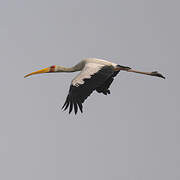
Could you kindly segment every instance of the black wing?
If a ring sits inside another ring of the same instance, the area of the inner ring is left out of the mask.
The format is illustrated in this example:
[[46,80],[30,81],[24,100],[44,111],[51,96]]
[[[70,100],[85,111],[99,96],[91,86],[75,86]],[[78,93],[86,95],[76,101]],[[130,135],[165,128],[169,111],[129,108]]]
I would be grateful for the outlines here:
[[78,86],[75,86],[71,84],[69,91],[69,93],[63,106],[62,109],[66,110],[69,106],[69,113],[71,113],[74,107],[74,110],[75,114],[77,113],[78,109],[79,108],[81,112],[83,112],[83,108],[82,104],[92,92],[102,85],[108,78],[112,76],[114,72],[114,68],[111,66],[103,66],[99,71],[90,76],[90,78],[87,78],[83,79],[84,83],[82,84],[78,84]]
[[[117,76],[117,75],[120,71],[121,70],[117,71],[114,71],[112,75],[107,79],[106,80],[102,85],[97,88],[96,89],[97,92],[99,93],[103,93],[105,95],[110,94],[110,92],[109,88],[113,81],[115,76]],[[130,67],[118,65],[116,66],[119,67],[126,69],[132,69]]]
[[110,92],[109,88],[113,81],[115,76],[121,71],[114,71],[114,73],[107,79],[106,80],[102,85],[97,88],[96,89],[97,92],[99,93],[103,93],[105,95],[110,94]]

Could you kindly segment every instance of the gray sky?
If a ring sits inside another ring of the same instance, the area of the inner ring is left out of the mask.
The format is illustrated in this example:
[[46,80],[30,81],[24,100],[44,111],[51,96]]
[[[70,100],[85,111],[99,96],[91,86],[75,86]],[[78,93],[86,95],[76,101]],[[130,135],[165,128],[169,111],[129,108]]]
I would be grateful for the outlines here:
[[[176,180],[180,179],[180,122],[180,95],[179,75],[180,57],[180,34],[179,12],[180,2],[175,0],[121,0],[117,1],[93,0],[89,1],[83,0],[70,1],[64,0],[31,0],[27,1],[19,0],[1,0],[0,5],[0,34],[1,84],[0,103],[1,109],[0,132],[0,179],[7,180],[15,179],[20,180],[57,180],[61,179],[66,180],[160,180]],[[94,93],[84,104],[84,114],[70,115],[66,112],[62,112],[60,108],[63,104],[67,95],[71,79],[77,74],[52,74],[35,76],[27,79],[23,78],[24,74],[55,64],[70,67],[86,57],[94,57],[106,59],[121,65],[126,65],[136,69],[148,71],[157,70],[163,73],[167,78],[166,80],[123,72],[116,78],[111,88],[111,95],[107,97]]]

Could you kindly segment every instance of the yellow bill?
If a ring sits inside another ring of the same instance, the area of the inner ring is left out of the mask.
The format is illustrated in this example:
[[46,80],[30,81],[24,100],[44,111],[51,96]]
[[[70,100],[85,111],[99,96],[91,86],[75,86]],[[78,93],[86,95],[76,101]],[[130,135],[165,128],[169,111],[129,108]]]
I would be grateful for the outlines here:
[[26,75],[23,77],[25,78],[32,75],[37,74],[46,73],[50,72],[50,68],[48,67],[49,68],[44,68],[44,69],[33,72]]

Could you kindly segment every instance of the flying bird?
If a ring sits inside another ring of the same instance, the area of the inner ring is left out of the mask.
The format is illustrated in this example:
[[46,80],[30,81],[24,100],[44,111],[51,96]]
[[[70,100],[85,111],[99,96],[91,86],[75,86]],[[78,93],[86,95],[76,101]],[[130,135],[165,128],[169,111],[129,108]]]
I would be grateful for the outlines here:
[[109,88],[114,79],[115,76],[121,71],[132,72],[147,75],[159,77],[165,79],[165,77],[161,74],[156,71],[150,72],[144,72],[131,69],[130,67],[124,66],[119,65],[105,60],[93,58],[88,58],[79,62],[79,63],[72,67],[68,68],[62,66],[54,65],[44,69],[33,72],[24,76],[25,77],[31,76],[31,75],[44,73],[63,72],[73,72],[80,71],[80,73],[72,80],[68,94],[62,109],[67,110],[65,109],[69,108],[69,114],[70,114],[74,108],[75,115],[76,114],[77,114],[79,108],[82,114],[83,110],[83,106],[82,105],[87,98],[94,91],[96,91],[105,95],[111,94]]

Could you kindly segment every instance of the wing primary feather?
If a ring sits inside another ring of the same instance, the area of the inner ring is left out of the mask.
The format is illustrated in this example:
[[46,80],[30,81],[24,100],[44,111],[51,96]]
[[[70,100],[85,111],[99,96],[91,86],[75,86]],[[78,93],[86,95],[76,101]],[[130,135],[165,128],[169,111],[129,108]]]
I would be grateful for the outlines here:
[[70,102],[68,100],[65,107],[64,108],[64,112],[68,107]]
[[71,101],[70,103],[69,114],[72,112],[73,106],[73,102]]
[[77,104],[78,103],[74,102],[74,111],[76,115],[78,110]]
[[83,107],[81,102],[77,101],[77,103],[81,112],[82,114],[83,112]]
[[66,106],[67,102],[67,98],[64,104],[61,109],[62,109]]

